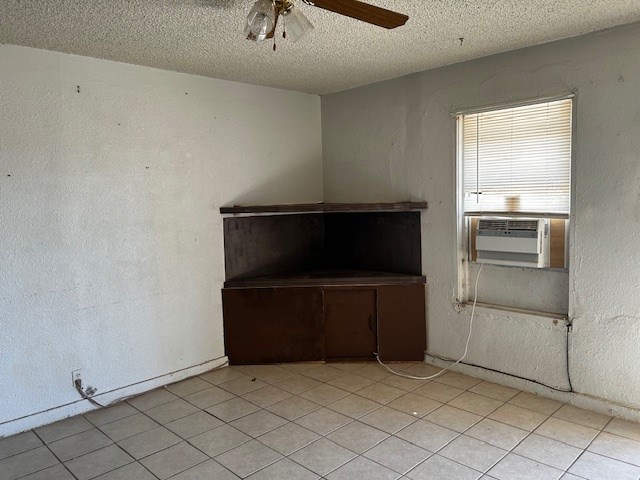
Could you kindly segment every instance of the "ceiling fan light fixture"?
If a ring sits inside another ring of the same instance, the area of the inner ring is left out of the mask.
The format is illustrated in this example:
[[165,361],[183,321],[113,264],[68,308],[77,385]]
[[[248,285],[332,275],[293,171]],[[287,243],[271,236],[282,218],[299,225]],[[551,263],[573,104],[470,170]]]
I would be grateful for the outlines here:
[[244,35],[249,39],[255,41],[261,41],[265,40],[275,27],[276,19],[276,11],[274,2],[271,0],[257,0],[250,10],[245,20]]
[[287,34],[287,38],[294,42],[296,42],[313,30],[313,25],[303,13],[297,7],[293,7],[283,13]]

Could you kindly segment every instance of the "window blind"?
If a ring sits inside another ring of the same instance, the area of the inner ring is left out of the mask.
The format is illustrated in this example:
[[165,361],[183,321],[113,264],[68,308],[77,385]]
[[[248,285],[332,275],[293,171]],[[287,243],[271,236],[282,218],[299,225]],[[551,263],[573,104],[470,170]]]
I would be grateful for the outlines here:
[[464,212],[503,212],[568,214],[570,209],[571,173],[572,99],[564,99],[555,101],[462,115],[462,145],[464,189]]

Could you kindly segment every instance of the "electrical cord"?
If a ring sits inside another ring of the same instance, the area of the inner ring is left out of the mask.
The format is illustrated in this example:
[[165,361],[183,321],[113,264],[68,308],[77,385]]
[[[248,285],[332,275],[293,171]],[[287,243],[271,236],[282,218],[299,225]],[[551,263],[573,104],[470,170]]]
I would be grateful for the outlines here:
[[[98,402],[89,395],[82,387],[82,383],[80,379],[74,380],[74,385],[79,394],[86,400],[87,400],[92,404],[98,407],[103,408],[110,406],[114,402],[104,405]],[[93,394],[97,390],[92,390]],[[115,401],[121,401],[119,399]]]
[[444,368],[439,372],[433,375],[425,377],[421,377],[404,374],[393,370],[379,359],[379,353],[373,352],[379,364],[386,368],[390,372],[395,375],[406,378],[418,380],[429,380],[438,377],[456,365],[462,362],[466,358],[472,334],[475,311],[477,301],[478,283],[484,263],[481,263],[474,284],[474,298],[469,325],[469,330],[463,355],[456,361],[450,365]]

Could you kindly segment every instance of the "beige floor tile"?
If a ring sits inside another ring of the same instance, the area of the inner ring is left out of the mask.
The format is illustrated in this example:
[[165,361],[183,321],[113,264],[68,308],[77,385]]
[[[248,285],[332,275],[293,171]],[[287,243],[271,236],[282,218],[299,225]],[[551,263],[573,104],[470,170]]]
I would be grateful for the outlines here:
[[246,366],[234,366],[233,369],[243,369],[241,371],[250,377],[258,379],[264,382],[271,384],[294,374],[290,371],[277,365],[248,365]]
[[279,366],[296,374],[303,374],[307,371],[314,369],[325,364],[322,362],[305,362],[303,363],[289,363],[279,364]]
[[94,428],[94,426],[82,416],[75,416],[58,422],[35,429],[35,433],[47,444]]
[[[38,429],[51,447],[81,479],[99,477],[103,480],[151,480],[152,473],[120,448],[120,443],[137,458],[154,459],[157,476],[174,480],[233,479],[250,476],[253,480],[318,479],[319,475],[332,480],[344,478],[367,479],[505,479],[640,479],[640,424],[616,419],[450,371],[436,381],[416,381],[392,375],[374,362],[357,364],[298,364],[227,367],[144,394],[114,406],[97,410]],[[72,480],[72,476],[32,431],[0,440],[0,480],[17,476],[22,480]],[[438,368],[418,362],[391,365],[396,370],[423,376],[437,372]],[[239,476],[205,455],[224,458],[229,467],[235,462]],[[265,466],[260,453],[275,455]],[[158,419],[157,423],[138,408]],[[411,455],[421,451],[424,458]],[[16,466],[27,469],[15,473]]]
[[405,394],[405,391],[385,384],[380,382],[378,382],[357,391],[357,395],[367,398],[381,404],[386,404],[395,399]]
[[139,459],[143,458],[176,444],[183,440],[182,439],[162,426],[142,433],[118,442],[118,445],[134,458]]
[[178,399],[172,402],[152,408],[146,411],[145,414],[157,422],[163,425],[175,420],[189,415],[198,411],[199,409],[193,405],[182,399]]
[[592,428],[600,430],[611,420],[611,416],[604,415],[575,407],[574,406],[565,404],[552,414],[553,416],[565,420]]
[[44,446],[36,448],[8,457],[0,461],[0,478],[3,480],[13,480],[55,465],[59,463],[52,453]]
[[85,414],[84,417],[96,426],[100,426],[126,417],[137,414],[139,412],[126,402],[121,402],[113,406],[106,408],[101,408]]
[[535,461],[511,453],[506,456],[494,467],[488,473],[492,476],[500,480],[558,480],[563,473],[562,471]]
[[331,473],[327,477],[328,480],[354,480],[358,479],[375,480],[396,480],[399,476],[397,473],[366,458],[362,457],[357,457]]
[[160,388],[127,400],[128,403],[137,409],[143,412],[150,409],[176,400],[178,397],[170,392],[162,388]]
[[259,441],[276,451],[284,455],[288,455],[304,447],[318,439],[319,435],[294,423],[289,423],[258,437]]
[[243,395],[255,390],[265,387],[268,384],[254,377],[248,376],[244,376],[237,379],[218,385],[220,387],[236,395]]
[[244,416],[255,412],[259,410],[259,407],[241,398],[237,397],[213,406],[206,409],[205,411],[211,414],[225,422],[230,422]]
[[477,439],[506,450],[511,450],[530,433],[526,431],[509,425],[500,423],[490,419],[485,418],[465,432],[465,434]]
[[433,454],[431,452],[396,437],[390,437],[377,445],[370,450],[364,453],[364,456],[400,474],[404,474]]
[[389,407],[384,406],[358,419],[363,423],[364,423],[386,432],[392,434],[404,428],[417,420],[414,416],[403,413]]
[[207,456],[190,445],[186,441],[178,444],[154,454],[141,460],[141,463],[157,477],[162,480],[166,479],[207,460]]
[[605,432],[601,432],[595,439],[588,448],[589,451],[618,460],[635,465],[640,467],[640,442]]
[[432,452],[436,452],[442,448],[460,434],[456,432],[424,420],[419,420],[395,434],[396,436]]
[[215,460],[240,477],[244,478],[273,463],[284,457],[277,452],[257,441],[252,440],[225,453],[217,457]]
[[586,448],[589,444],[599,433],[597,430],[560,419],[554,417],[550,417],[533,432],[543,436],[557,440],[582,449]]
[[501,385],[485,381],[482,381],[469,389],[469,391],[504,402],[505,402],[512,398],[520,392],[519,390]]
[[252,437],[257,437],[289,422],[287,420],[272,413],[265,410],[260,410],[258,411],[231,422],[230,425]]
[[283,390],[293,394],[299,394],[305,391],[317,386],[322,383],[304,375],[295,374],[291,376],[278,381],[273,385]]
[[452,371],[448,371],[442,375],[433,379],[434,382],[442,383],[447,385],[466,390],[476,385],[482,381],[482,380],[472,377],[456,372]]
[[326,407],[352,418],[358,418],[381,407],[381,404],[378,403],[360,396],[356,394],[352,394],[342,398],[328,405]]
[[412,393],[408,393],[388,403],[387,406],[416,417],[422,417],[441,407],[443,404],[437,401]]
[[561,402],[525,392],[521,392],[507,402],[509,403],[547,415],[551,415],[563,405]]
[[426,380],[419,380],[411,379],[395,375],[392,375],[380,381],[385,384],[405,391],[410,392],[421,386],[425,385],[430,381]]
[[273,413],[289,420],[293,420],[320,408],[322,406],[311,401],[297,396],[293,396],[266,408]]
[[371,362],[367,362],[363,361],[364,362],[335,362],[331,363],[331,367],[353,373],[354,372],[367,366],[371,364]]
[[385,368],[379,365],[375,364],[369,364],[361,369],[357,370],[357,374],[364,377],[377,381],[380,381],[387,378],[391,375]]
[[292,394],[274,386],[270,385],[267,386],[244,395],[242,398],[262,408],[265,408],[292,396]]
[[238,446],[250,440],[249,436],[228,425],[223,425],[191,438],[189,442],[197,448],[211,457],[214,457]]
[[0,460],[8,457],[14,455],[42,446],[42,441],[37,437],[33,431],[29,431],[14,435],[0,440]]
[[175,383],[171,384],[165,387],[165,389],[176,395],[180,397],[184,397],[191,394],[207,389],[211,387],[210,383],[207,382],[198,377],[194,377]]
[[[417,377],[429,377],[439,373],[442,369],[438,367],[431,365],[423,363],[411,365],[401,371],[403,372],[401,373],[411,375]],[[426,380],[420,380],[423,381],[431,381],[431,378]]]
[[562,470],[566,470],[582,452],[582,450],[568,445],[564,443],[535,434],[531,434],[520,443],[513,451],[515,453],[530,459]]
[[198,412],[166,424],[165,427],[167,428],[177,435],[185,439],[195,436],[217,427],[223,425],[223,422],[205,411],[198,411]]
[[114,441],[118,441],[146,431],[150,430],[159,426],[159,424],[144,414],[140,413],[100,426],[99,429]]
[[50,443],[49,448],[60,461],[64,462],[102,448],[114,443],[108,437],[98,430],[96,428]]
[[336,369],[331,366],[327,365],[322,365],[315,368],[311,368],[305,371],[303,374],[304,375],[321,382],[327,382],[333,379],[337,378],[346,374],[345,370]]
[[61,464],[56,465],[26,476],[24,477],[20,477],[20,480],[75,480],[74,476]]
[[479,472],[457,463],[438,455],[433,455],[407,474],[407,477],[416,480],[477,480],[482,474]]
[[99,476],[95,480],[156,480],[156,477],[152,474],[144,467],[140,463],[134,462]]
[[375,380],[369,379],[358,375],[352,374],[347,374],[328,381],[327,383],[334,386],[353,393],[375,383]]
[[474,413],[479,415],[486,416],[495,410],[503,404],[503,402],[470,392],[465,392],[447,403],[454,407]]
[[211,387],[186,396],[185,395],[184,400],[193,405],[201,409],[205,409],[236,397],[235,395],[227,391],[216,386]]
[[640,469],[636,466],[589,452],[584,452],[570,468],[568,472],[589,480],[637,480],[640,478]]
[[322,405],[327,405],[334,402],[339,399],[349,395],[349,392],[327,384],[321,384],[311,389],[303,392],[298,396],[305,398]]
[[244,376],[244,374],[227,366],[219,369],[213,370],[204,374],[200,375],[200,378],[214,385],[218,385],[224,383],[240,378]]
[[548,418],[548,416],[531,410],[507,403],[503,405],[489,415],[488,418],[529,431],[533,431]]
[[324,476],[353,459],[356,455],[352,452],[326,439],[322,438],[289,456],[292,460],[319,475]]
[[322,408],[295,420],[296,423],[312,431],[321,435],[326,435],[335,430],[353,421],[353,419],[332,410],[326,408]]
[[277,462],[255,473],[248,477],[248,480],[283,480],[287,479],[304,480],[316,480],[320,478],[314,473],[295,463],[287,458],[283,458]]
[[486,472],[509,452],[484,442],[464,435],[460,435],[450,443],[437,453],[437,454],[479,471]]
[[447,405],[444,405],[424,417],[424,419],[436,424],[461,433],[468,429],[475,424],[482,420],[483,417],[479,415]]
[[355,421],[341,428],[327,436],[328,439],[356,453],[361,454],[379,443],[389,437],[389,434],[368,425]]
[[448,402],[464,392],[464,390],[444,384],[436,382],[430,382],[412,391],[414,393],[444,403]]
[[640,423],[633,422],[625,420],[618,418],[614,418],[605,426],[604,431],[628,438],[633,440],[640,441]]
[[112,445],[77,458],[65,463],[68,469],[75,475],[78,480],[86,480],[114,470],[127,464],[133,462],[133,458],[116,445]]
[[222,466],[214,460],[210,459],[184,471],[171,478],[171,480],[236,480],[240,478]]

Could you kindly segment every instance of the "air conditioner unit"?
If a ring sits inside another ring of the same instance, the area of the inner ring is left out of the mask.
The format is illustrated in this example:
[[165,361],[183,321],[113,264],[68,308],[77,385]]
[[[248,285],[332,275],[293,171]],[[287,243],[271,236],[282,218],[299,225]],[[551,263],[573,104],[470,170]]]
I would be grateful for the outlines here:
[[549,267],[549,228],[547,219],[523,219],[481,218],[478,222],[475,239],[477,255],[476,261],[481,263],[536,268]]

